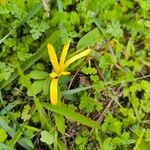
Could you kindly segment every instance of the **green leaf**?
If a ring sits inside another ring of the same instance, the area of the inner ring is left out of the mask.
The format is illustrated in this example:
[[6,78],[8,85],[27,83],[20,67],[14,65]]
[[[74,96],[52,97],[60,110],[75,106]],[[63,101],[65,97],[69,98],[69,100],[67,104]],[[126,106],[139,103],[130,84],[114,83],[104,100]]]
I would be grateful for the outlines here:
[[[22,102],[18,100],[17,100],[13,101],[13,102],[8,104],[8,106],[7,106],[3,109],[0,111],[0,115],[4,115],[8,113],[7,112],[11,111],[14,107],[20,104],[22,104]],[[0,99],[1,99],[1,98],[0,97]]]
[[[8,145],[12,147],[14,147],[14,146],[17,142],[22,134],[22,132],[19,128],[18,130],[14,135],[10,141]],[[29,140],[28,142],[32,145],[32,142],[31,144]]]
[[29,20],[36,14],[37,14],[42,7],[42,2],[39,2],[25,17],[14,27],[13,28],[8,34],[1,39],[0,40],[0,44],[4,42],[14,31],[16,29],[20,26],[22,25]]
[[103,132],[107,132],[112,133],[110,132],[115,133],[117,133],[115,134],[121,135],[121,125],[122,125],[120,121],[116,121],[118,120],[114,118],[113,117],[111,114],[105,118],[104,123],[102,126],[102,130]]
[[114,37],[122,37],[123,35],[123,29],[122,31],[121,26],[119,22],[114,20],[112,20],[112,23],[107,25],[107,27],[106,31]]
[[0,142],[4,142],[6,140],[7,136],[7,134],[5,130],[1,129],[0,130]]
[[150,144],[146,142],[144,141],[146,140],[142,140],[141,143],[137,149],[134,150],[150,150]]
[[49,91],[50,81],[50,77],[49,77],[44,80],[43,89],[43,93],[44,95],[48,95]]
[[98,111],[102,110],[102,106],[100,102],[97,101],[91,97],[90,97],[86,95],[85,95],[81,97],[80,102],[79,108],[84,110],[88,112],[89,113],[93,112],[94,110],[95,112],[95,109]]
[[44,71],[34,70],[28,74],[30,78],[35,79],[46,79],[44,78],[48,77],[49,74],[46,72]]
[[114,64],[115,64],[115,60],[113,58],[111,54],[107,53],[103,55],[100,60],[99,67],[103,69],[105,69],[109,67]]
[[149,129],[145,131],[145,138],[146,142],[149,142],[150,144],[150,129]]
[[100,125],[94,121],[78,113],[68,109],[60,106],[56,106],[45,103],[41,103],[44,105],[42,106],[49,110],[64,116],[69,119],[74,120],[72,121],[77,121],[77,122],[90,127],[93,128],[100,128]]
[[2,77],[1,76],[0,81],[1,81],[1,78],[4,79],[4,80],[8,80],[11,75],[14,71],[14,65],[10,63],[6,64],[6,63],[0,61],[0,70]]
[[96,74],[97,72],[97,70],[93,67],[88,67],[84,66],[81,71],[86,74],[88,75],[89,74]]
[[146,113],[149,113],[150,111],[150,100],[146,99],[148,100],[142,100],[141,107]]
[[60,115],[55,113],[54,116],[56,125],[59,131],[63,134],[65,133],[65,121],[64,117]]
[[131,57],[132,57],[133,54],[135,49],[134,44],[134,43],[133,39],[129,39],[128,44],[127,42],[127,47],[125,51],[125,59],[127,60]]
[[22,113],[21,118],[25,121],[29,120],[31,117],[30,113],[30,109],[31,109],[29,105],[26,105],[26,107],[25,105]]
[[96,28],[94,29],[89,32],[84,36],[80,39],[77,45],[77,49],[89,47],[95,44],[101,37],[100,30],[99,32],[98,28]]
[[138,0],[139,4],[141,7],[143,9],[147,11],[150,9],[150,3],[143,0]]
[[0,150],[15,150],[15,149],[3,143],[0,143]]
[[[18,143],[23,147],[29,150],[33,149],[34,146],[33,145],[30,139],[24,138],[22,137],[21,136],[17,142]],[[5,122],[0,116],[0,127],[4,129],[6,131],[7,131],[8,134],[12,137],[14,137],[15,133],[15,130],[9,126],[8,126],[6,122],[5,124]]]
[[[54,31],[52,35],[49,35],[51,36],[47,38],[47,39],[41,46],[33,56],[32,56],[20,65],[21,67],[24,71],[29,68],[36,62],[44,55],[48,53],[47,52],[46,50],[43,52],[43,49],[47,49],[46,48],[47,43],[50,42],[53,44],[56,42],[59,36],[58,36],[60,32],[59,30],[55,31]],[[0,85],[1,89],[2,89],[18,77],[19,75],[17,70],[19,69],[17,67],[14,72],[9,79],[5,81],[4,79],[1,83],[0,81]]]
[[107,138],[103,143],[104,150],[116,150],[118,144],[119,146],[120,143],[120,139],[117,137],[113,139],[111,138]]
[[[136,142],[134,149],[136,150],[140,150],[144,149],[145,150],[149,150],[146,148],[146,146],[147,148],[146,143],[143,139],[144,134],[144,130],[141,130],[139,134],[139,136]],[[144,141],[144,145],[143,143]],[[150,147],[149,146],[149,148],[150,148]]]
[[104,150],[114,150],[112,143],[111,144],[112,139],[111,138],[107,138],[103,143]]
[[24,74],[22,69],[20,68],[18,68],[18,72],[20,76],[20,80],[23,87],[26,87],[28,91],[30,94],[30,96],[35,96],[34,91],[32,87],[32,86],[29,76],[25,75]]
[[[38,80],[40,81],[35,81],[32,85],[32,87],[34,91],[34,93],[35,95],[41,92],[43,88],[44,80]],[[31,96],[29,92],[28,94],[30,96]]]
[[57,139],[58,141],[57,142],[59,149],[63,150],[67,150],[67,148],[65,144],[59,139]]
[[48,145],[50,145],[54,142],[54,138],[53,137],[50,133],[46,131],[42,131],[41,133],[41,137],[40,140]]
[[150,28],[150,21],[148,20],[149,21],[144,21],[144,25],[149,28]]
[[95,87],[96,86],[89,86],[87,87],[82,87],[74,89],[63,91],[62,94],[63,96],[68,95],[70,95],[81,92]]
[[39,100],[35,95],[34,91],[32,87],[32,85],[28,76],[26,74],[25,76],[23,72],[19,67],[18,71],[19,69],[19,72],[23,86],[27,88],[33,97],[34,103],[36,108],[39,113],[40,117],[40,119],[42,126],[43,126],[47,125],[50,129],[51,127],[51,125],[47,118],[46,114],[43,112],[43,108],[42,105]]
[[80,18],[78,14],[74,11],[73,10],[70,14],[70,21],[73,25],[81,23],[80,22]]

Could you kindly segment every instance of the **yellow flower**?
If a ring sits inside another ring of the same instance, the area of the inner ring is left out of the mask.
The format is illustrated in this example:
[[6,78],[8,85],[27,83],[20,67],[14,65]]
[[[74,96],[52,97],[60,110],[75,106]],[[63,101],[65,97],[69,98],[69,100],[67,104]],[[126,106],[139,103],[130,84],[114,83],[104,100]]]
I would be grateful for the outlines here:
[[68,75],[71,73],[64,70],[70,65],[70,64],[79,59],[89,54],[91,50],[92,49],[87,49],[80,53],[67,60],[66,59],[67,53],[69,48],[70,42],[67,42],[64,46],[60,59],[60,60],[59,62],[54,48],[51,44],[49,44],[47,45],[49,57],[50,57],[50,60],[54,69],[54,70],[51,74],[50,72],[50,76],[52,79],[50,87],[50,98],[51,102],[53,105],[57,105],[58,99],[58,81],[59,77],[66,75]]

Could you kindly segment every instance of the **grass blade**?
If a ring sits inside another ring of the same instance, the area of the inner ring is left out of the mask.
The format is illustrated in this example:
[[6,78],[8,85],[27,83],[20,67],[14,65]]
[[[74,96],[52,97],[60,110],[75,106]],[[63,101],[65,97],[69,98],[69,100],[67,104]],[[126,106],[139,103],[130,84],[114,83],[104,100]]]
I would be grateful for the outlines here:
[[78,113],[68,109],[60,106],[56,106],[45,103],[42,103],[43,107],[44,107],[49,110],[64,116],[69,119],[74,120],[72,121],[77,121],[77,122],[90,127],[93,128],[99,129],[100,127],[100,125],[94,121]]
[[100,30],[99,32],[98,28],[94,28],[94,29],[90,31],[80,39],[77,45],[77,49],[84,48],[91,46],[97,42],[101,37]]
[[8,150],[15,150],[15,149],[3,143],[0,143],[0,149],[3,150],[3,149]]
[[[30,140],[26,138],[20,137],[20,139],[16,142],[18,143],[23,147],[28,150],[32,149],[33,148],[33,144],[31,147],[31,142],[32,144],[31,140]],[[6,131],[7,131],[8,134],[12,137],[14,137],[15,133],[15,130],[6,124],[2,118],[0,118],[0,127],[2,128]]]
[[[42,7],[42,2],[40,1],[26,16],[14,27],[11,31],[0,40],[0,44],[4,42],[13,32],[14,30],[18,28],[18,27],[22,25],[29,20],[35,15],[37,14]],[[48,3],[50,0],[47,0]]]
[[[13,102],[8,104],[9,105],[4,108],[6,109],[3,109],[0,111],[0,115],[3,115],[7,114],[7,111],[10,111],[16,106],[23,103],[24,102],[22,102],[18,100],[17,100]],[[1,101],[1,96],[0,99]]]
[[82,87],[74,89],[68,90],[62,92],[62,96],[71,95],[84,91],[95,87],[96,86],[89,86],[85,87]]
[[[96,84],[96,85],[84,87],[81,87],[74,89],[62,91],[62,96],[71,95],[84,91],[95,87],[100,85],[98,84]],[[144,77],[135,78],[128,80],[121,80],[123,81],[118,80],[109,82],[105,82],[104,85],[108,85],[111,84],[113,86],[120,84],[124,84],[135,81],[145,79],[150,77],[150,73],[149,75],[143,76]]]
[[[46,46],[48,42],[51,42],[52,44],[56,42],[59,37],[59,30],[58,30],[54,32],[42,45],[33,56],[32,56],[19,66],[21,66],[21,67],[24,71],[30,67],[44,55],[47,53],[46,48]],[[17,67],[11,77],[7,80],[2,80],[4,81],[0,82],[0,89],[3,89],[5,87],[15,79],[19,76],[18,71],[17,72],[18,68]]]

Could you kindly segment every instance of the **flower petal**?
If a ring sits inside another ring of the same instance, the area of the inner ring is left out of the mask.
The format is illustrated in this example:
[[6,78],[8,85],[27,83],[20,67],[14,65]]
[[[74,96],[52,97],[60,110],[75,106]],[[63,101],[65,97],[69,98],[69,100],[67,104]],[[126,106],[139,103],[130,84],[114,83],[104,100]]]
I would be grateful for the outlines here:
[[70,65],[70,64],[78,59],[79,59],[87,55],[91,52],[91,49],[86,49],[88,50],[85,50],[82,52],[76,55],[69,59],[65,62],[64,66],[63,70],[64,69]]
[[69,47],[70,43],[70,42],[69,40],[64,46],[60,59],[60,66],[63,67],[66,57]]
[[55,69],[56,72],[59,72],[59,66],[57,57],[54,47],[50,44],[47,45],[48,51],[48,55],[49,53],[50,60],[52,64],[54,69]]
[[58,79],[52,79],[50,87],[50,98],[52,105],[57,105],[58,99]]

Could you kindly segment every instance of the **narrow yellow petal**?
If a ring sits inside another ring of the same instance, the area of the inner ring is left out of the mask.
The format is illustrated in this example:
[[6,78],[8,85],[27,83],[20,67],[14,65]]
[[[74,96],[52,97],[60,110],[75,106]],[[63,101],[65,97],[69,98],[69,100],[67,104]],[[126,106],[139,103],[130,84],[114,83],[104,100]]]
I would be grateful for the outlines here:
[[57,56],[54,48],[51,44],[49,44],[47,45],[48,51],[48,55],[49,53],[50,60],[52,64],[54,69],[55,69],[56,72],[59,72],[59,68]]
[[69,47],[70,43],[70,42],[69,40],[64,46],[60,59],[60,66],[63,67],[66,57]]
[[76,55],[69,59],[65,62],[64,66],[63,70],[64,69],[70,65],[70,64],[79,59],[87,55],[91,52],[91,49],[86,49],[88,50],[85,50],[82,52]]
[[53,105],[57,105],[58,99],[58,79],[52,79],[50,87],[50,96],[51,104]]

